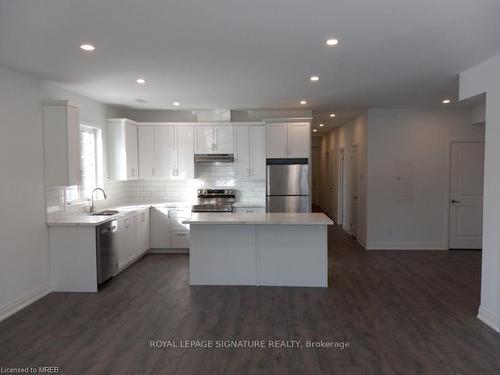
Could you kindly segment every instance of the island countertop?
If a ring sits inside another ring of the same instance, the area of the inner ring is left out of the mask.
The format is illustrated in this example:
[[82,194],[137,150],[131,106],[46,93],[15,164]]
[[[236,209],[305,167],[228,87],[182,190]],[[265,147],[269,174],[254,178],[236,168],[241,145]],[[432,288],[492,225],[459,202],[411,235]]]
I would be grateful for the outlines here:
[[212,212],[210,213],[195,213],[189,218],[183,221],[183,224],[234,224],[265,225],[332,225],[334,222],[323,213],[244,213],[240,214],[236,213],[218,213]]

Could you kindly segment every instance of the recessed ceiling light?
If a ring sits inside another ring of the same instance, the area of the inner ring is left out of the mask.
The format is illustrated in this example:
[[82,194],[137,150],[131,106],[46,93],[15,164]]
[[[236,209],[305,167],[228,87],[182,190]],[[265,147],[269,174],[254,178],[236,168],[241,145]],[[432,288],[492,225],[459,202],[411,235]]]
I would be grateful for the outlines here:
[[330,116],[331,118],[335,118],[333,117],[337,116],[333,113],[331,113]]
[[175,101],[174,103],[173,101],[173,105],[176,106],[180,106],[180,102]]
[[322,123],[318,125],[321,127],[323,127],[325,125]]
[[317,76],[311,76],[310,78],[310,82],[311,81],[315,82],[319,80],[319,77]]
[[146,82],[147,81],[143,78],[139,78],[135,81],[139,84],[145,84]]
[[95,49],[95,47],[93,45],[89,44],[84,44],[80,45],[80,47],[82,50],[89,51],[94,51]]
[[317,132],[317,129],[313,129],[313,132]]
[[328,39],[326,42],[327,45],[330,46],[335,46],[340,42],[336,39]]
[[301,99],[300,104],[303,105],[307,104],[307,101],[303,100],[302,101]]
[[448,104],[452,101],[449,99],[445,99],[441,102],[444,104]]

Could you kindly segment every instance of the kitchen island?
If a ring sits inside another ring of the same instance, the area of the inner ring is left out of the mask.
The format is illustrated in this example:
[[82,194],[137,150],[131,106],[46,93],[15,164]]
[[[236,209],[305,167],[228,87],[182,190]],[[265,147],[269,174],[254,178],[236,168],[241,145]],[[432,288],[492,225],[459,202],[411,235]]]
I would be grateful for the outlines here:
[[191,226],[190,259],[190,285],[240,285],[327,287],[328,283],[327,226],[333,224],[332,220],[322,213],[257,213],[245,214],[223,213],[199,213],[182,222]]

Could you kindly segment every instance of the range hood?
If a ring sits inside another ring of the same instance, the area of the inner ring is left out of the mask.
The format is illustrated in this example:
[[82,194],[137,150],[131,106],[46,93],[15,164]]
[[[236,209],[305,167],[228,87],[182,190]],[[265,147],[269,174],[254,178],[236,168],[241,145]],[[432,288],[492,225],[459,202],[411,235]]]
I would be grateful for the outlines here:
[[211,163],[218,162],[229,163],[233,163],[234,161],[234,155],[232,154],[195,154],[194,157],[194,162],[197,163]]

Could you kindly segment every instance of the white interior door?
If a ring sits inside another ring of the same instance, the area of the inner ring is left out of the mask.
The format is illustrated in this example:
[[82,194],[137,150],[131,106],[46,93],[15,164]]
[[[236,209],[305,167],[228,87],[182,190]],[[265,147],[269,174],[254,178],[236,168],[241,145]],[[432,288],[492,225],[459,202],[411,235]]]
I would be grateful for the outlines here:
[[482,248],[482,225],[483,201],[484,157],[484,143],[452,143],[451,148],[450,195],[450,216],[449,247],[453,249],[478,249]]
[[312,204],[317,206],[321,205],[319,203],[318,195],[319,167],[319,157],[320,151],[319,147],[313,147],[312,150],[312,161],[311,159],[312,167]]
[[351,210],[350,214],[351,222],[351,235],[357,238],[358,232],[358,217],[359,197],[359,193],[358,189],[359,185],[359,147],[352,147],[351,164]]
[[344,221],[344,180],[345,182],[344,175],[344,149],[340,149],[339,153],[338,166],[338,204],[337,223],[342,225]]

